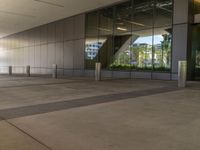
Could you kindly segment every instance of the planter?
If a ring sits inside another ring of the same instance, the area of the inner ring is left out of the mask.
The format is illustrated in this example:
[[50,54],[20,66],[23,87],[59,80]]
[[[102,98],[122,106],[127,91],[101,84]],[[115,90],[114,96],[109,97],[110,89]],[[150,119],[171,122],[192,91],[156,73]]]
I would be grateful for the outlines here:
[[140,72],[136,71],[138,72],[133,72],[132,75],[133,78],[138,79],[151,79],[152,77],[151,72]]
[[113,71],[113,78],[116,79],[116,78],[119,79],[130,79],[131,77],[131,72],[129,71]]
[[95,70],[85,70],[84,72],[84,76],[87,77],[95,77]]
[[170,80],[171,78],[171,74],[166,72],[152,72],[152,79],[155,80]]
[[101,74],[102,79],[105,78],[112,78],[112,71],[108,70],[103,70],[102,69]]

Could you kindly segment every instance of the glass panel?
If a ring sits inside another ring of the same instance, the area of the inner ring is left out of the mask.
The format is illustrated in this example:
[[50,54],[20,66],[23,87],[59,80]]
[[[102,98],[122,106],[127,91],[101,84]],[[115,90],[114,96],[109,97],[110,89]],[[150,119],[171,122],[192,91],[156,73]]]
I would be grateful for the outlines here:
[[195,68],[196,78],[200,80],[200,49],[197,49],[196,52],[196,64]]
[[125,3],[124,3],[116,6],[116,11],[115,18],[116,16],[115,27],[115,35],[122,35],[129,34],[130,36],[132,29],[132,10],[131,3],[130,1]]
[[130,45],[123,50],[125,51],[122,51],[116,55],[115,60],[113,64],[116,68],[117,65],[123,65],[119,67],[125,66],[131,69],[144,70],[152,70],[152,44],[153,40],[152,33],[153,33],[152,29],[147,30],[135,31],[132,35],[130,43]]
[[151,28],[153,27],[153,15],[154,9],[153,11],[154,7],[154,0],[134,0],[133,7],[133,12],[132,23],[131,21],[133,28],[133,30],[141,30]]
[[108,36],[113,34],[113,27],[114,21],[113,16],[114,18],[113,10],[115,9],[111,8],[106,8],[108,9],[104,9],[100,10],[99,25],[98,29],[99,31],[99,35],[103,35],[107,36],[106,35]]
[[154,29],[154,62],[154,68],[155,70],[164,71],[170,71],[171,61],[171,52],[172,36],[171,31],[172,31],[171,27],[163,27],[165,28],[160,28]]
[[86,15],[86,37],[94,36],[98,36],[98,32],[99,18],[98,11],[96,11],[91,13],[90,13]]
[[115,16],[116,18],[115,22],[114,43],[114,49],[113,62],[111,65],[111,66],[115,65],[119,65],[119,67],[123,65],[130,65],[130,46],[132,35],[131,30],[132,32],[132,12],[131,1],[129,1],[127,2],[116,6],[116,12]]
[[99,62],[101,62],[102,67],[103,69],[108,68],[109,64],[111,63],[111,59],[113,56],[113,35],[114,17],[114,7],[110,7],[100,10],[100,16],[99,33],[99,40],[104,42],[103,43],[102,47],[99,50],[98,56]]
[[130,0],[123,3],[110,7],[101,9],[92,13],[87,14],[86,27],[86,47],[85,54],[86,64],[86,68],[94,68],[94,64],[98,61],[102,63],[102,68],[115,67],[122,69],[127,69],[152,70],[153,67],[156,70],[160,69],[169,70],[171,63],[171,48],[172,30],[171,26],[172,22],[172,0]]
[[192,64],[191,62],[192,73],[193,79],[200,80],[200,24],[195,24],[197,25],[193,25],[193,30],[192,45]]
[[200,14],[200,0],[194,0],[194,6],[193,4],[194,8],[194,14]]
[[152,43],[153,39],[152,34],[153,33],[152,29],[148,29],[150,30],[145,30],[133,32],[133,36],[135,37],[132,41],[131,48],[130,46],[131,54],[130,52],[131,58],[131,64],[136,66],[136,68],[140,70],[140,69],[144,68],[150,70],[152,69]]
[[155,18],[154,27],[170,26],[172,25],[172,21],[173,9],[172,0],[156,0],[155,13]]
[[106,38],[99,38],[91,37],[86,39],[85,50],[85,67],[88,69],[93,69],[95,66],[95,64],[98,60],[99,62],[99,50],[101,49],[104,44],[106,40]]
[[199,24],[200,20],[200,0],[192,0],[194,1],[193,10],[194,16],[194,20],[195,24],[192,27],[193,32],[192,33],[192,50],[190,66],[188,67],[190,67],[192,79],[196,80],[200,80],[200,22]]

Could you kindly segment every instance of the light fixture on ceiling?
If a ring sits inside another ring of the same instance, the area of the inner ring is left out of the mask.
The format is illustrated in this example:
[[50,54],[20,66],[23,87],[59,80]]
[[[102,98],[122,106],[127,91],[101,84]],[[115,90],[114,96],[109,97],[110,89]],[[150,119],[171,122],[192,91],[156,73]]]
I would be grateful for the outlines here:
[[123,31],[127,31],[127,29],[126,28],[118,27],[117,26],[117,30]]
[[111,32],[111,30],[104,28],[97,28],[102,31]]
[[122,22],[117,22],[116,24],[120,25],[124,25],[124,23]]
[[56,3],[50,2],[46,0],[34,0],[34,1],[46,4],[53,6],[58,6],[56,7],[64,8],[64,5],[61,5]]
[[145,25],[141,23],[136,22],[127,20],[124,20],[125,22],[130,23],[134,25],[140,26],[144,27]]

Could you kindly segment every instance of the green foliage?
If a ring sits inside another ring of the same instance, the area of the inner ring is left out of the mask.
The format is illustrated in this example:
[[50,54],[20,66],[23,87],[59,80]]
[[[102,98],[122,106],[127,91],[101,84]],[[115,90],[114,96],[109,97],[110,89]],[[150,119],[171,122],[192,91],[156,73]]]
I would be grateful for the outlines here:
[[152,71],[152,67],[137,67],[137,69],[135,70],[140,71]]
[[198,72],[200,72],[200,67],[198,65],[195,70]]
[[158,67],[154,68],[150,67],[138,67],[134,65],[127,65],[129,64],[119,65],[113,64],[109,66],[109,69],[113,70],[128,71],[132,70],[139,71],[151,71],[166,72],[170,72],[170,68],[162,67]]
[[135,70],[136,68],[136,66],[132,65],[126,65],[128,64],[122,65],[117,65],[113,64],[109,66],[109,69],[114,70]]
[[170,72],[172,70],[170,68],[164,67],[157,67],[153,69],[154,71],[165,72]]

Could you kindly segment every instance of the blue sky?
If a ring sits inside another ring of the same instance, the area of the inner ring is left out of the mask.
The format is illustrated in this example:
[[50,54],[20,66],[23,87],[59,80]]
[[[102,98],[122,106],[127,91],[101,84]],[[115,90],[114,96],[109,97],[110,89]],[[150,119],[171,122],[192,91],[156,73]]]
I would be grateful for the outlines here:
[[[148,36],[146,37],[140,37],[133,43],[146,43],[150,45],[152,45],[152,36]],[[155,35],[154,38],[154,44],[159,44],[162,40],[163,42],[163,38],[162,35]]]

